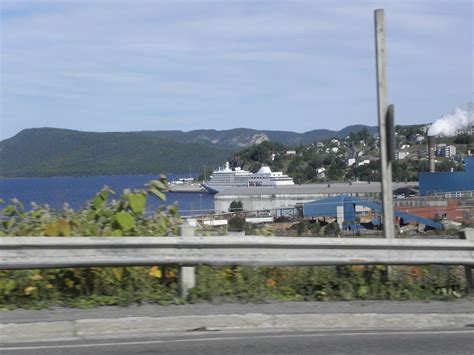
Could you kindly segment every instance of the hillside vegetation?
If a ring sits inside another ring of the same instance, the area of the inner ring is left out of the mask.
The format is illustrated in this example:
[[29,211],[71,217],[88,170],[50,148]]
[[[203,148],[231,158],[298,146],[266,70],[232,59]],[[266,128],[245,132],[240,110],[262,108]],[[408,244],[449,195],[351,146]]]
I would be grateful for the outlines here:
[[9,139],[0,142],[0,176],[5,177],[62,176],[95,175],[150,174],[177,172],[200,171],[205,167],[217,167],[227,160],[236,150],[261,143],[269,140],[290,146],[306,144],[329,137],[340,137],[365,127],[373,132],[374,127],[359,126],[348,126],[340,131],[318,130],[302,133],[283,131],[260,131],[242,128],[221,131],[213,130],[197,130],[188,132],[176,131],[111,132],[105,133],[83,132],[63,129],[49,128],[26,129]]
[[[339,131],[318,130],[302,133],[283,131],[261,131],[242,128],[222,131],[210,130],[199,130],[187,132],[175,131],[112,132],[99,133],[50,128],[26,129],[9,139],[0,142],[0,176],[6,177],[109,175],[174,173],[208,170],[205,176],[229,159],[232,165],[256,172],[262,164],[269,164],[273,170],[281,170],[293,177],[297,183],[343,180],[378,180],[378,141],[375,127],[356,125],[347,127]],[[427,171],[426,144],[415,140],[425,136],[426,125],[397,126],[397,149],[409,155],[394,164],[394,180],[416,180],[418,171]],[[473,135],[462,134],[452,138],[438,139],[437,143],[454,144],[462,155],[474,148]],[[438,157],[437,171],[463,169],[459,161]]]
[[214,165],[226,160],[232,153],[231,148],[221,147],[217,148],[213,146],[202,144],[183,144],[167,139],[149,136],[139,133],[94,133],[57,129],[32,129],[22,131],[17,135],[0,143],[0,175],[4,177],[57,176],[103,175],[138,174],[151,174],[175,172],[200,171],[204,165]]
[[[269,165],[273,171],[282,171],[292,177],[296,183],[326,182],[333,181],[380,181],[379,145],[378,138],[365,128],[357,132],[352,132],[342,138],[332,138],[293,148],[277,142],[266,142],[246,148],[235,153],[231,159],[231,165],[255,172],[264,164]],[[418,138],[426,136],[424,125],[396,126],[397,140],[397,151],[406,153],[405,158],[393,161],[393,180],[398,181],[417,181],[419,172],[428,171],[427,150],[425,141],[416,142]],[[472,146],[474,139],[472,135],[461,134],[455,137],[437,139],[438,144],[450,144],[456,146],[458,155],[450,158],[437,157],[436,171],[463,170],[462,157]]]

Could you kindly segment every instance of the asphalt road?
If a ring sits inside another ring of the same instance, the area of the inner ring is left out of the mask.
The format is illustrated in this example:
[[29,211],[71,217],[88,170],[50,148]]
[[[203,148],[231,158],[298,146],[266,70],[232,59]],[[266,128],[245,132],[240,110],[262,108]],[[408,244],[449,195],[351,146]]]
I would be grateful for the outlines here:
[[291,332],[211,332],[187,333],[139,339],[135,338],[114,340],[91,341],[93,340],[53,343],[19,343],[7,345],[0,347],[0,354],[56,355],[61,354],[195,354],[217,355],[224,354],[339,354],[424,354],[437,355],[472,354],[474,347],[474,329],[470,328],[462,329],[407,331],[388,330],[384,331],[307,331]]

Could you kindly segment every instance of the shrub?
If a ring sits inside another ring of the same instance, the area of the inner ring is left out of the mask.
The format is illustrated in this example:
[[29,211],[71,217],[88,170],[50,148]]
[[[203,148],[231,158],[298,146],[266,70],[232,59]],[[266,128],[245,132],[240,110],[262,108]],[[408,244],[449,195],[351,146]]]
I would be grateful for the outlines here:
[[331,222],[325,227],[324,231],[324,235],[328,236],[329,235],[339,235],[340,233],[340,228],[337,222]]
[[[43,307],[56,304],[87,307],[108,304],[129,304],[135,302],[149,301],[165,303],[173,301],[177,296],[176,276],[177,272],[176,268],[152,266],[148,267],[82,268],[73,268],[42,270],[0,271],[0,308],[23,307]],[[60,236],[64,237],[81,236],[158,236],[177,234],[179,216],[176,206],[158,209],[152,218],[145,217],[145,208],[148,196],[153,195],[161,199],[165,198],[163,191],[166,186],[166,179],[162,176],[159,180],[151,181],[146,189],[133,191],[125,190],[117,200],[109,202],[109,196],[115,193],[106,186],[90,201],[85,209],[75,212],[67,206],[62,210],[53,210],[46,206],[33,205],[31,211],[26,211],[20,201],[13,199],[10,204],[0,210],[0,236]]]
[[246,227],[247,224],[244,217],[235,216],[228,221],[228,230],[235,231],[244,231]]

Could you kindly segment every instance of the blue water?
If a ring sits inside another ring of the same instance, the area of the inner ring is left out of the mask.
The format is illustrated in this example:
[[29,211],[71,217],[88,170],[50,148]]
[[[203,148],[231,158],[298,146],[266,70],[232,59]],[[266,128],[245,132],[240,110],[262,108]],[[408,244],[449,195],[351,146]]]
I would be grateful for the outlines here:
[[[125,188],[135,189],[143,188],[146,183],[154,179],[158,179],[158,175],[130,175],[126,176],[104,176],[37,178],[22,178],[0,179],[0,198],[6,202],[15,197],[24,204],[26,209],[31,209],[31,201],[42,205],[47,204],[55,209],[61,209],[66,201],[75,211],[84,207],[91,198],[106,185],[115,191],[117,199]],[[171,204],[177,201],[181,215],[189,215],[214,209],[214,203],[213,196],[206,193],[166,193],[167,200],[163,202],[153,196],[148,199],[147,212],[154,211],[158,206]],[[189,177],[189,174],[170,174],[167,179],[170,181],[184,177]],[[191,174],[192,178],[198,174]]]

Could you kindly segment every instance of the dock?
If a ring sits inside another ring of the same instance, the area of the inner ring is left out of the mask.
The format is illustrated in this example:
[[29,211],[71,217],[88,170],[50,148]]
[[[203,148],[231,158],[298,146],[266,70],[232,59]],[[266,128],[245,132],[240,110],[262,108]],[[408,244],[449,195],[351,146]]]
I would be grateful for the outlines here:
[[171,192],[195,193],[203,193],[208,191],[200,184],[174,184],[170,183],[168,186],[168,191]]

